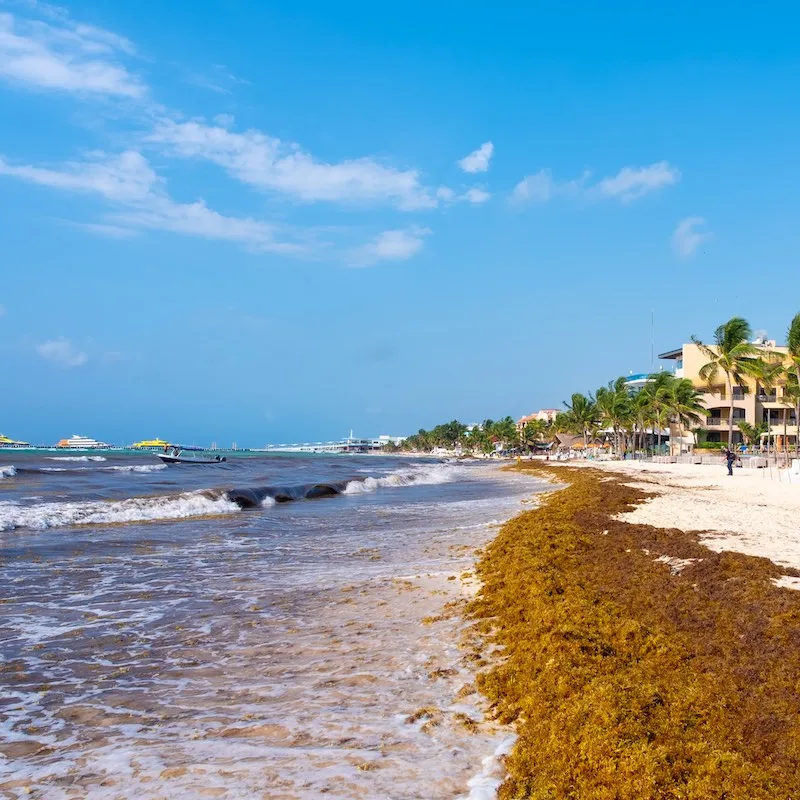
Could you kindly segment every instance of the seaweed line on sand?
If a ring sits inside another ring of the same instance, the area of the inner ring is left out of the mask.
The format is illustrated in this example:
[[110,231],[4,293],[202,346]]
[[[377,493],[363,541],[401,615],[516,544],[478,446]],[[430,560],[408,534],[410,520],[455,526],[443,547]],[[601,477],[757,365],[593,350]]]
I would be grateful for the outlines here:
[[789,572],[766,559],[729,552],[716,553],[701,545],[694,533],[623,522],[614,517],[646,499],[646,492],[598,471],[531,464],[516,468],[569,485],[504,525],[477,565],[482,590],[468,609],[489,641],[502,648],[503,660],[492,660],[477,682],[498,722],[513,723],[519,736],[505,763],[508,774],[498,798],[596,798],[787,799],[800,797],[800,593],[775,586],[773,580]]

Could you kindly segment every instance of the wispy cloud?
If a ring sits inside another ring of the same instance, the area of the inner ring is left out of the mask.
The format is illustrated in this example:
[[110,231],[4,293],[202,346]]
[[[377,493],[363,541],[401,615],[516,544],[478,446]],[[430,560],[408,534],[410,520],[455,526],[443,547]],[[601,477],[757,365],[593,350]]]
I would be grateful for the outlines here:
[[618,199],[624,203],[630,202],[648,193],[675,184],[680,178],[680,172],[666,161],[661,161],[645,167],[625,167],[615,176],[603,179],[597,186],[597,190],[603,195]]
[[675,251],[682,257],[689,257],[705,242],[710,241],[713,237],[713,232],[701,232],[694,229],[707,223],[704,217],[687,217],[679,222],[672,236],[672,244]]
[[128,151],[111,156],[100,152],[93,153],[90,159],[79,162],[71,161],[58,168],[53,168],[11,164],[0,156],[0,175],[7,175],[41,185],[64,190],[97,193],[109,200],[124,203],[132,203],[142,201],[152,196],[162,182],[145,158],[137,151]]
[[489,168],[491,159],[494,151],[494,146],[491,141],[487,141],[474,151],[456,163],[464,172],[473,173],[486,172]]
[[236,77],[225,65],[217,64],[205,72],[193,72],[189,73],[186,79],[187,83],[197,86],[219,94],[230,94],[236,85],[249,84],[249,81]]
[[388,201],[403,210],[416,210],[435,207],[438,203],[435,194],[422,184],[418,170],[401,170],[367,157],[330,163],[318,160],[295,144],[287,143],[256,130],[235,133],[225,128],[194,121],[180,122],[164,119],[146,141],[165,147],[170,155],[206,160],[221,166],[235,178],[256,188],[280,192],[302,201],[328,201],[361,204]]
[[124,236],[123,231],[135,229],[156,229],[213,239],[232,241],[262,252],[299,253],[306,249],[302,242],[280,241],[279,235],[284,231],[279,226],[253,219],[225,216],[208,208],[202,200],[185,204],[175,202],[166,192],[165,182],[158,177],[145,157],[134,150],[117,155],[94,153],[92,159],[82,162],[70,162],[60,168],[11,165],[0,157],[0,173],[38,184],[68,191],[98,194],[123,209],[109,214],[107,223],[95,225],[90,231],[106,235]]
[[558,196],[568,196],[579,197],[586,200],[613,199],[626,204],[645,195],[676,183],[680,178],[680,171],[665,161],[642,167],[624,167],[616,175],[604,178],[594,183],[591,182],[591,173],[587,171],[577,178],[565,181],[558,181],[554,179],[550,170],[544,169],[534,174],[526,176],[514,187],[510,199],[513,204],[538,203],[545,203]]
[[137,236],[137,231],[117,225],[101,223],[83,223],[64,220],[64,224],[77,229],[82,230],[95,235],[111,239],[129,239]]
[[388,230],[381,233],[370,242],[352,250],[348,260],[351,266],[360,267],[370,266],[381,261],[391,260],[398,261],[407,260],[416,254],[423,246],[424,238],[432,233],[430,229],[413,226],[407,229]]
[[472,204],[478,205],[484,203],[490,199],[491,195],[490,193],[478,187],[472,187],[465,192],[463,196],[464,200]]
[[47,7],[50,11],[48,16],[56,19],[52,24],[41,19],[28,19],[5,12],[0,13],[0,78],[13,83],[43,90],[55,90],[113,97],[142,98],[147,92],[145,85],[121,63],[123,56],[134,54],[134,47],[128,40],[109,31],[72,21],[65,12],[55,13],[54,7]]
[[55,364],[60,367],[65,368],[74,368],[82,366],[87,363],[88,357],[85,353],[77,350],[73,345],[70,340],[63,338],[45,341],[35,347],[40,357]]

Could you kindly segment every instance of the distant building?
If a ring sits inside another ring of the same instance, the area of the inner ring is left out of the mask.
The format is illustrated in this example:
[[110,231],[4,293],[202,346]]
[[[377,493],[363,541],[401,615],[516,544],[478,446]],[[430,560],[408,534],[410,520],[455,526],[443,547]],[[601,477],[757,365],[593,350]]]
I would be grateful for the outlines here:
[[629,391],[634,392],[644,387],[651,379],[651,375],[648,373],[641,373],[637,374],[631,374],[624,380]]
[[376,441],[377,441],[379,447],[382,447],[391,443],[396,446],[399,446],[407,437],[402,436],[398,436],[380,435]]
[[[797,442],[798,430],[794,401],[787,395],[782,380],[773,388],[763,386],[754,378],[745,376],[741,385],[732,386],[733,412],[733,444],[739,444],[744,439],[736,424],[745,421],[755,426],[762,423],[770,425],[770,435],[776,443],[778,450],[793,446]],[[727,443],[730,420],[731,398],[728,394],[725,374],[721,371],[712,385],[700,377],[700,370],[710,360],[696,344],[689,343],[659,355],[659,359],[674,361],[674,375],[679,378],[687,378],[702,392],[701,401],[711,415],[700,425],[707,430],[706,441]],[[775,341],[760,337],[752,343],[774,358],[786,360],[788,352],[787,347],[777,346]],[[787,433],[784,438],[784,425]]]
[[558,414],[561,413],[558,409],[541,409],[538,411],[522,417],[516,423],[518,429],[521,433],[528,422],[536,421],[551,422],[555,421]]

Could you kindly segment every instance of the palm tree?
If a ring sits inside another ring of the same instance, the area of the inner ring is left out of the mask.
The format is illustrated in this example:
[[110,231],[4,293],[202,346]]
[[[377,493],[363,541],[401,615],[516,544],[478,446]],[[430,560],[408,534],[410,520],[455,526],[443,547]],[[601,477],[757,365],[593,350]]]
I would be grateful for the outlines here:
[[529,449],[542,439],[547,423],[543,420],[535,419],[527,422],[523,428],[521,438],[524,445]]
[[733,417],[734,407],[733,384],[746,391],[745,376],[758,376],[763,361],[760,350],[750,342],[752,331],[748,322],[740,317],[734,317],[717,327],[714,333],[714,345],[708,346],[692,335],[691,340],[709,360],[699,371],[699,375],[710,386],[724,373],[730,402],[729,417],[728,448],[733,448]]
[[787,463],[789,450],[788,443],[788,427],[790,408],[795,412],[795,425],[798,419],[797,414],[800,403],[800,385],[793,366],[788,366],[783,369],[783,392],[781,398],[781,402],[785,407],[783,411],[784,432],[783,433],[783,450]]
[[[794,371],[798,385],[800,385],[800,312],[794,316],[791,322],[787,334],[787,341],[788,355],[790,362],[790,366]],[[796,445],[796,455],[800,458],[800,395],[797,399],[795,410],[796,414],[795,422],[797,426]]]
[[[684,427],[701,421],[707,417],[710,412],[706,409],[701,400],[701,393],[696,389],[691,380],[684,378],[672,378],[666,388],[666,403],[669,417],[678,423],[679,437],[682,438]],[[672,453],[672,440],[670,440],[670,453]]]
[[675,378],[670,372],[659,372],[649,376],[648,381],[641,389],[647,397],[652,424],[657,428],[657,446],[659,454],[661,450],[662,436],[661,432],[669,418],[669,407],[670,387]]
[[620,446],[620,431],[629,421],[631,414],[631,400],[625,377],[620,377],[609,383],[607,387],[601,387],[596,391],[594,400],[599,419],[607,427],[611,427],[614,435],[614,452],[619,456]]
[[580,393],[574,393],[571,397],[571,403],[563,402],[568,411],[569,421],[574,425],[576,429],[582,432],[584,440],[584,448],[588,448],[588,440],[589,432],[596,427],[598,415],[596,406],[592,399]]
[[765,422],[760,423],[756,425],[752,425],[744,420],[739,420],[737,424],[745,440],[748,445],[755,445],[760,441],[761,435],[767,432],[768,428]]

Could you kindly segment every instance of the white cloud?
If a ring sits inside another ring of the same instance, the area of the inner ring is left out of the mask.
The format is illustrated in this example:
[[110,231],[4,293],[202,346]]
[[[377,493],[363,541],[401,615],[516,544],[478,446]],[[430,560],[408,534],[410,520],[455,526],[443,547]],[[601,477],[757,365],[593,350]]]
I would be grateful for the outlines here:
[[303,201],[331,201],[356,203],[391,202],[404,211],[436,207],[438,199],[421,184],[418,170],[401,170],[384,165],[369,157],[354,159],[331,164],[319,161],[296,145],[285,143],[253,129],[241,134],[195,121],[180,123],[164,119],[148,138],[149,142],[165,146],[170,154],[188,158],[205,159],[222,167],[238,180],[261,189],[278,191]]
[[138,231],[116,225],[101,223],[81,223],[69,221],[65,221],[66,225],[103,237],[113,239],[128,239],[137,236]]
[[13,166],[0,157],[0,173],[38,184],[64,190],[97,193],[109,200],[124,203],[142,201],[151,196],[162,182],[144,157],[136,151],[126,151],[119,155],[109,156],[104,153],[93,153],[90,160],[79,162],[68,162],[61,168],[55,169],[32,166]]
[[81,366],[87,363],[88,359],[86,354],[75,349],[70,341],[62,337],[58,339],[46,341],[36,346],[37,353],[44,359],[52,362],[58,366],[64,368],[73,368]]
[[493,142],[489,141],[484,143],[477,149],[464,158],[457,162],[459,167],[465,172],[472,173],[484,172],[488,170],[494,150]]
[[436,198],[446,203],[454,202],[456,196],[454,191],[450,188],[445,186],[440,186],[436,191]]
[[680,172],[664,160],[645,167],[624,167],[616,176],[603,179],[597,186],[597,190],[603,195],[618,199],[625,203],[632,201],[650,192],[676,183],[680,177]]
[[672,243],[673,247],[678,254],[683,257],[688,257],[692,255],[699,246],[713,238],[713,233],[709,232],[699,232],[694,229],[707,223],[703,217],[688,217],[679,222],[672,236]]
[[482,204],[492,197],[489,192],[477,187],[473,187],[466,191],[463,196],[463,199],[472,204]]
[[63,190],[97,194],[125,209],[108,215],[108,224],[96,224],[89,228],[90,232],[120,237],[133,229],[157,229],[212,239],[232,241],[256,250],[286,253],[301,253],[308,249],[307,244],[279,240],[278,235],[284,231],[278,226],[252,219],[224,216],[208,208],[202,200],[186,204],[177,203],[167,194],[164,181],[158,177],[146,159],[139,152],[129,151],[118,156],[95,153],[89,161],[68,163],[59,169],[10,165],[0,157],[0,173],[38,184]]
[[370,242],[352,250],[350,254],[349,262],[351,266],[363,267],[372,265],[380,261],[389,260],[407,260],[416,254],[423,247],[423,238],[431,234],[431,229],[414,226],[408,229],[388,230],[381,233]]
[[535,202],[547,202],[553,195],[556,187],[549,170],[541,170],[538,173],[524,177],[515,187],[512,193],[511,200],[516,203]]
[[588,200],[605,199],[616,199],[623,203],[628,203],[648,193],[676,183],[680,178],[680,172],[665,160],[645,167],[624,167],[615,176],[602,179],[594,184],[590,183],[591,173],[587,170],[578,178],[561,182],[555,180],[550,171],[544,169],[532,175],[525,176],[515,187],[509,201],[516,204],[532,202],[545,203],[557,196],[570,195]]
[[93,26],[75,23],[63,12],[48,15],[58,24],[22,18],[3,11],[0,15],[0,77],[11,82],[41,89],[130,98],[141,98],[148,92],[142,82],[119,62],[121,54],[130,55],[134,52],[133,46],[126,38]]
[[309,246],[301,242],[281,241],[279,235],[284,231],[278,226],[254,219],[226,216],[208,208],[202,200],[186,204],[177,203],[162,197],[149,208],[115,213],[109,217],[112,221],[133,227],[167,231],[209,239],[235,242],[255,251],[291,254],[301,254],[309,251]]

